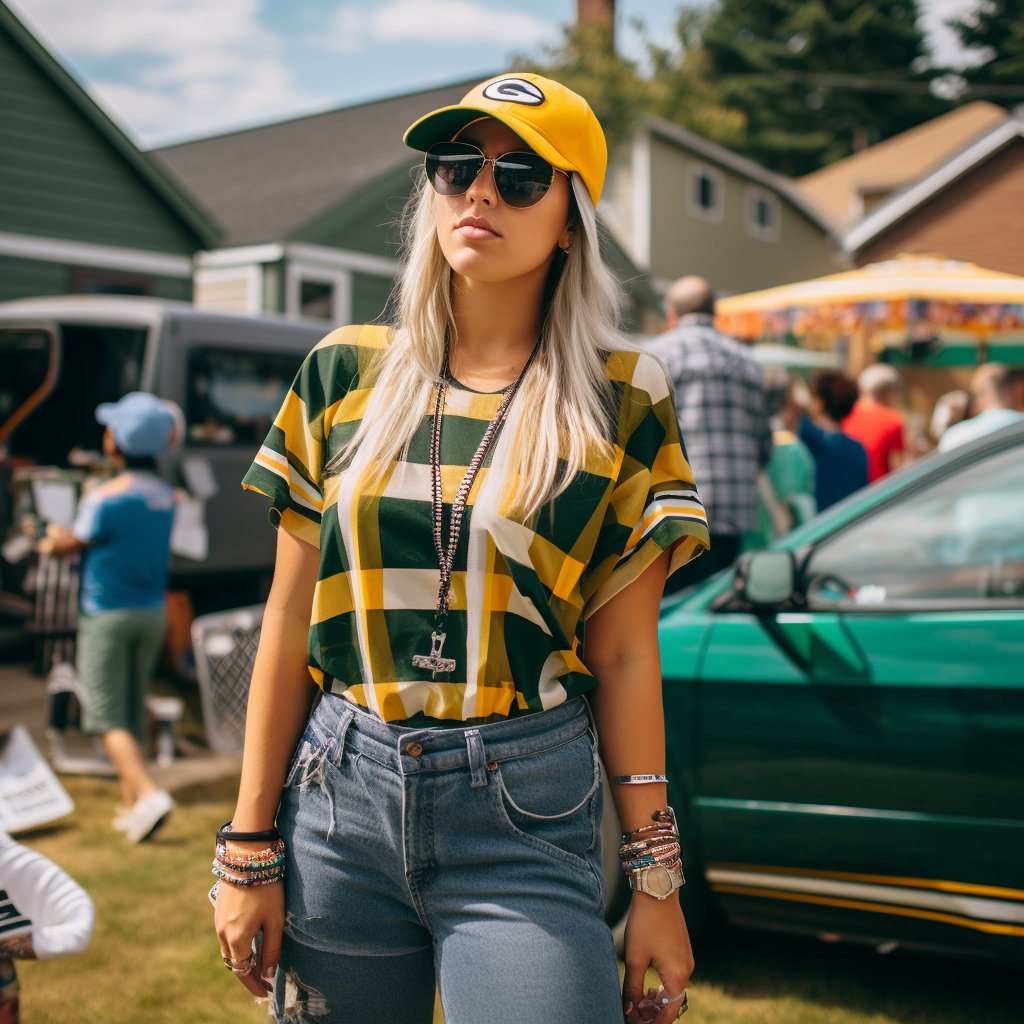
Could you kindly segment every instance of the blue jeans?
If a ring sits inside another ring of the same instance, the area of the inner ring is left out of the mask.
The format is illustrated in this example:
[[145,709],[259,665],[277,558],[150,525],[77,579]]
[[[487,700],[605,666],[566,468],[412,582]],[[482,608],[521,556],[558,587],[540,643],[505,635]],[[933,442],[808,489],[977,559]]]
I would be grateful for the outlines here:
[[601,791],[599,761],[585,703],[580,697],[544,712],[485,726],[412,730],[383,722],[341,698],[329,694],[320,701],[291,761],[277,822],[287,844],[286,928],[274,993],[277,1021],[307,1024],[431,1024],[435,980],[448,1024],[609,1024],[623,1020],[613,937],[603,919],[605,889],[600,856]]

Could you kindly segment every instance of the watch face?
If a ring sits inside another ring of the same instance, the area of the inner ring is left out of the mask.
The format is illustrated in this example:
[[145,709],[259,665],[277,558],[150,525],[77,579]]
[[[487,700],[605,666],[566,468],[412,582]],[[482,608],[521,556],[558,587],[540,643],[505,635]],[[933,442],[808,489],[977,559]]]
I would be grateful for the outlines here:
[[672,881],[667,869],[659,865],[649,868],[646,878],[646,885],[652,894],[658,896],[666,896],[672,892]]

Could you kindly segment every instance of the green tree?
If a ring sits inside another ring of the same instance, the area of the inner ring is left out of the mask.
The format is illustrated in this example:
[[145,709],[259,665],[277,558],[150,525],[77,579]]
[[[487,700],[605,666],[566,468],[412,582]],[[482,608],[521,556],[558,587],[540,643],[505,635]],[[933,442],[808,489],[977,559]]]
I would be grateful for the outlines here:
[[584,96],[592,106],[606,134],[611,153],[632,134],[639,118],[651,112],[727,146],[737,145],[744,137],[745,119],[741,111],[724,108],[719,102],[717,87],[708,82],[704,69],[705,59],[699,45],[698,29],[704,13],[683,9],[678,22],[679,48],[667,49],[647,44],[653,74],[642,74],[635,62],[628,60],[615,50],[611,29],[600,24],[566,27],[560,45],[544,49],[540,61],[518,56],[513,62],[514,69],[533,71],[558,81]]
[[967,17],[949,22],[950,27],[956,32],[963,46],[981,51],[983,62],[978,66],[965,69],[962,73],[969,81],[1002,85],[1024,85],[1024,0],[985,0],[975,12]]
[[777,171],[794,175],[807,173],[875,141],[891,136],[949,109],[949,103],[927,94],[922,77],[928,62],[916,0],[719,0],[701,34],[705,77],[717,90],[721,106],[744,113],[747,129],[739,151]]
[[650,82],[639,74],[636,64],[622,57],[615,49],[610,28],[600,24],[565,27],[560,45],[545,48],[539,61],[520,56],[513,59],[513,69],[541,74],[565,85],[586,98],[602,125],[611,152],[632,132],[638,117],[650,108],[652,100]]

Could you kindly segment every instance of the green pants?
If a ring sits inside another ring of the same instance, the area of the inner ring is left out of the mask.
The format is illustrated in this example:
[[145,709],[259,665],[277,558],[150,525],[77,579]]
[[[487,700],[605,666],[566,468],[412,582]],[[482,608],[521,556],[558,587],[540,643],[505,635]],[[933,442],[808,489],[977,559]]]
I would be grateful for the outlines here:
[[93,615],[80,614],[77,629],[77,656],[78,674],[85,691],[85,706],[83,710],[83,730],[102,734],[118,728],[130,731],[143,744],[147,737],[145,699],[161,649],[166,628],[166,612],[162,606],[154,609],[120,609]]

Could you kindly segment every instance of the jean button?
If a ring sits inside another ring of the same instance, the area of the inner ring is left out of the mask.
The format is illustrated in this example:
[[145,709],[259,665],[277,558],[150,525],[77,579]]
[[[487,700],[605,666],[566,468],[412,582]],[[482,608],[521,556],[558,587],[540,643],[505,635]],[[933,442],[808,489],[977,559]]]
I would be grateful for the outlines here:
[[416,757],[420,755],[423,749],[421,744],[415,742],[407,744],[406,751],[409,755]]

